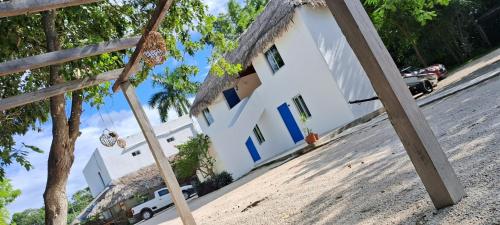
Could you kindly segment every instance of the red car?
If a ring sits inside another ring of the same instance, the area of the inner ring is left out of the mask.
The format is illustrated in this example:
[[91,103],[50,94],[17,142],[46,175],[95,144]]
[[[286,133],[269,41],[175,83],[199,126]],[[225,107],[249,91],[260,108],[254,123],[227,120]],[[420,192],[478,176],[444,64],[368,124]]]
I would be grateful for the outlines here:
[[425,68],[420,71],[420,73],[431,73],[435,74],[438,78],[440,80],[441,80],[447,77],[448,73],[447,70],[444,65],[440,64],[436,64],[429,67]]

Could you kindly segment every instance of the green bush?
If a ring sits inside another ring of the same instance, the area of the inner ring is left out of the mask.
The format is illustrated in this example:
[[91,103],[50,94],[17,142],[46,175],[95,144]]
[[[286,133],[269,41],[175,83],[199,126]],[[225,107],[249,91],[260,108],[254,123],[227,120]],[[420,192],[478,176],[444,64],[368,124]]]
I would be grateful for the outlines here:
[[215,175],[214,171],[215,159],[211,157],[208,150],[210,145],[210,141],[208,135],[200,134],[190,139],[184,144],[177,146],[179,152],[175,159],[173,163],[174,170],[176,175],[179,179],[191,179],[198,172],[204,177],[211,177]]
[[217,175],[211,177],[205,181],[200,183],[199,181],[195,181],[193,185],[198,195],[198,196],[202,196],[212,192],[221,188],[233,182],[233,179],[231,174],[225,171]]

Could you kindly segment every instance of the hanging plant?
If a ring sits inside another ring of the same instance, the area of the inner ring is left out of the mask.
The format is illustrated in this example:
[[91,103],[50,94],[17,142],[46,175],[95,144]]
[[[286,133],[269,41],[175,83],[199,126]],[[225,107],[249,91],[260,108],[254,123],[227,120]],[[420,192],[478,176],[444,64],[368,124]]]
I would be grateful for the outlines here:
[[127,144],[126,145],[126,140],[121,138],[118,138],[116,143],[119,147],[123,149],[126,148]]
[[150,32],[146,38],[144,50],[143,54],[144,56],[143,58],[146,64],[150,67],[154,67],[154,66],[162,64],[166,59],[166,55],[167,51],[165,41],[161,34],[159,32],[153,31],[151,32]]
[[110,131],[107,129],[105,129],[100,137],[100,141],[102,144],[103,145],[107,147],[113,147],[117,141],[118,137],[118,135],[116,132]]

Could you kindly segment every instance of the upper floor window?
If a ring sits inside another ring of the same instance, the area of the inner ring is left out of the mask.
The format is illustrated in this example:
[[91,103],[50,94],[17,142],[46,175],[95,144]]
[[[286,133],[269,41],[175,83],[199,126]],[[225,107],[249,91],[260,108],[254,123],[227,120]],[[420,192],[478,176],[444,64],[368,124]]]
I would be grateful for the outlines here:
[[169,137],[171,138],[167,138],[167,142],[169,143],[175,141],[175,137]]
[[233,88],[223,91],[223,94],[229,106],[229,108],[232,108],[237,105],[240,101],[240,99],[237,93],[235,88]]
[[135,151],[131,153],[133,157],[134,155],[134,157],[139,155],[142,153],[139,151]]
[[280,68],[284,66],[284,62],[281,57],[275,45],[273,45],[265,54],[267,60],[270,66],[273,71],[273,73],[276,73]]
[[294,103],[301,116],[303,116],[307,118],[311,117],[311,114],[304,100],[301,95],[299,95],[295,97],[294,96],[293,101]]
[[256,125],[253,130],[253,132],[259,143],[259,144],[263,144],[261,143],[265,142],[265,139],[258,125]]
[[205,108],[202,112],[206,122],[207,122],[208,126],[209,126],[214,123],[214,120],[208,108]]

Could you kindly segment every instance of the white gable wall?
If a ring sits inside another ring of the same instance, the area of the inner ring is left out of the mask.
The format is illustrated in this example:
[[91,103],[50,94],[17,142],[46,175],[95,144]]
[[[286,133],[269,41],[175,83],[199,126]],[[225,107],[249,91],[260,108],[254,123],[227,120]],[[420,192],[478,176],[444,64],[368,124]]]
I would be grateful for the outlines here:
[[[365,72],[334,18],[330,11],[326,8],[314,8],[307,6],[305,7],[300,7],[297,11],[301,16],[317,46],[324,58],[332,75],[341,91],[347,101],[366,99],[377,96]],[[378,109],[383,106],[379,100],[356,104],[350,104],[348,105],[356,118],[361,117]]]
[[[136,171],[140,169],[155,163],[153,156],[145,139],[141,132],[137,134],[125,138],[127,142],[127,148],[123,149],[117,146],[111,148],[103,147],[97,148],[83,171],[86,180],[94,196],[98,195],[103,189],[113,181]],[[154,128],[156,134],[162,148],[167,157],[177,154],[178,150],[175,146],[186,142],[189,138],[194,136],[199,133],[195,127],[190,117],[185,116],[178,119],[159,126]],[[99,171],[103,177],[105,186],[103,186],[98,174]],[[132,152],[140,151],[140,155],[132,156]],[[169,143],[166,140],[173,136],[175,140]]]
[[[103,190],[104,190],[107,185],[111,183],[112,180],[103,161],[98,149],[96,149],[89,160],[84,168],[83,173],[85,179],[89,187],[94,198]],[[102,179],[98,176],[100,172]]]

